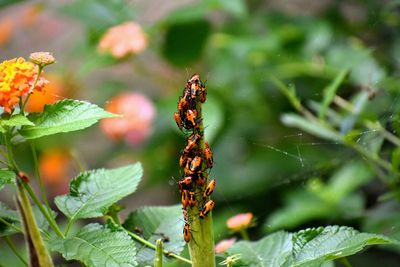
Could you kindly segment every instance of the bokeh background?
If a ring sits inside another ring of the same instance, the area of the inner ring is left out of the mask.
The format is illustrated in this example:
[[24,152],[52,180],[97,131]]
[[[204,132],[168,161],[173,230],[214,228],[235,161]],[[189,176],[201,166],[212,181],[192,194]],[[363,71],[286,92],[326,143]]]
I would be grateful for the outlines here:
[[[213,197],[216,201],[214,216],[216,241],[232,236],[226,226],[227,218],[241,212],[252,212],[257,220],[249,236],[255,240],[270,232],[282,229],[294,231],[308,227],[337,224],[351,226],[361,230],[400,238],[399,168],[400,156],[398,138],[400,99],[400,2],[395,0],[318,0],[262,0],[148,1],[111,0],[29,1],[1,0],[0,5],[0,60],[22,57],[27,58],[32,51],[48,51],[54,54],[58,63],[48,67],[44,75],[50,82],[44,95],[39,93],[30,99],[29,111],[42,111],[44,104],[67,98],[87,100],[116,113],[125,114],[125,119],[106,120],[84,131],[39,139],[36,143],[39,154],[39,163],[50,197],[67,193],[70,179],[84,169],[120,166],[140,160],[144,167],[144,177],[137,192],[121,202],[127,207],[122,214],[145,205],[171,205],[180,202],[177,181],[180,177],[178,162],[179,153],[184,144],[184,137],[176,126],[172,116],[186,80],[194,73],[199,73],[206,82],[208,95],[205,112],[206,137],[213,148],[215,164],[210,175],[218,181]],[[295,87],[299,102],[313,114],[319,113],[327,89],[344,69],[346,74],[322,123],[301,128],[291,127],[287,114],[298,113],[287,97]],[[400,255],[398,250],[376,247],[348,259],[355,266],[398,266]],[[31,152],[28,146],[16,146],[19,163],[28,172],[33,173]],[[2,266],[20,266],[2,240],[0,246],[0,261]],[[348,143],[330,139],[320,125],[324,125],[345,137]],[[10,189],[3,189],[0,195],[2,201],[13,205]],[[374,159],[385,161],[390,168],[381,167]],[[369,156],[360,154],[360,146]]]

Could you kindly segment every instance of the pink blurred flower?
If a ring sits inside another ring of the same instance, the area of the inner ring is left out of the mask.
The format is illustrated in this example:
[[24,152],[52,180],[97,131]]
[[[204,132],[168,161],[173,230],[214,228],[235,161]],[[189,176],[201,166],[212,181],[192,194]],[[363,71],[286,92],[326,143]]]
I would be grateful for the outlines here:
[[126,92],[116,96],[110,100],[106,107],[107,110],[113,113],[122,115],[124,117],[118,118],[112,118],[101,120],[101,127],[104,133],[109,137],[115,140],[125,139],[129,143],[135,145],[140,143],[150,135],[152,130],[150,126],[155,115],[155,108],[153,103],[145,96],[136,92]]
[[249,212],[250,213],[244,213],[238,214],[232,217],[227,220],[227,227],[233,231],[236,232],[249,228],[251,225],[251,223],[253,218],[253,214]]
[[235,237],[230,239],[226,239],[222,240],[215,245],[215,252],[218,253],[223,253],[229,249],[236,241]]
[[98,48],[100,52],[109,52],[113,56],[117,58],[121,58],[131,53],[133,54],[137,54],[143,51],[147,47],[148,41],[146,34],[143,31],[140,25],[135,22],[125,22],[125,23],[109,28],[105,34],[102,37],[99,43]]

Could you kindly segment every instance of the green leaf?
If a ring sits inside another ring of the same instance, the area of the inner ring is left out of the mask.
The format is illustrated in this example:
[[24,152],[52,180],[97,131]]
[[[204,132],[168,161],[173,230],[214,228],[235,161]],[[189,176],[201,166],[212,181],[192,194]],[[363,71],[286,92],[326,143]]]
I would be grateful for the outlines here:
[[32,126],[25,126],[20,130],[20,134],[27,139],[33,139],[49,135],[65,132],[70,132],[86,128],[92,125],[101,119],[115,117],[115,115],[104,110],[95,105],[88,102],[68,99],[59,101],[51,105],[46,105],[42,113],[33,113],[29,115],[29,119],[36,125]]
[[6,184],[10,184],[14,181],[15,177],[15,173],[13,171],[5,170],[0,170],[0,191],[4,186]]
[[325,88],[323,92],[323,96],[324,96],[322,105],[320,109],[319,116],[321,119],[324,118],[326,113],[329,106],[333,100],[336,94],[336,93],[340,86],[342,84],[348,73],[347,69],[340,71],[334,80]]
[[292,249],[291,234],[286,232],[280,231],[267,236],[260,240],[255,242],[244,241],[240,241],[233,245],[227,252],[230,255],[236,254],[240,254],[240,263],[243,264],[238,266],[257,266],[280,267],[282,266],[286,259],[286,258],[290,256]]
[[342,138],[341,136],[332,129],[331,130],[328,126],[317,121],[314,121],[308,120],[298,115],[294,114],[286,114],[281,117],[281,121],[287,126],[296,127],[309,133],[318,137],[325,139],[332,140],[336,142],[340,142]]
[[[164,240],[163,247],[167,250],[179,255],[183,249],[185,244],[182,233],[184,224],[181,207],[179,204],[175,206],[167,207],[147,207],[141,208],[130,214],[123,224],[124,228],[132,232],[137,232],[137,230],[141,230],[145,239],[152,243],[161,238],[168,238],[168,240]],[[148,248],[137,242],[137,247],[140,247],[137,253],[137,262],[145,264],[152,264],[154,257],[154,250]]]
[[372,208],[368,210],[363,221],[363,230],[369,232],[383,234],[391,238],[395,239],[400,240],[400,213],[399,215],[400,204],[398,200],[399,192],[395,192],[397,193],[396,199],[380,203],[376,205]]
[[[19,214],[18,212],[7,207],[4,203],[0,202],[0,217],[2,220],[0,220],[0,237],[14,234],[20,232],[16,229],[20,229],[21,227]],[[3,220],[10,224],[13,225],[11,226],[10,226],[4,223]],[[17,228],[11,227],[13,226]]]
[[19,114],[11,117],[7,120],[1,120],[0,123],[1,126],[27,126],[25,125],[33,126],[34,124],[26,117],[21,114]]
[[344,226],[326,226],[328,227],[311,228],[291,234],[282,231],[271,234],[256,242],[246,241],[241,241],[233,245],[227,252],[230,255],[239,254],[240,258],[238,263],[234,266],[247,266],[254,267],[258,266],[279,267],[318,267],[330,261],[355,254],[359,252],[367,246],[382,244],[400,245],[399,241],[394,240],[382,235],[366,233],[362,233],[352,228]]
[[333,216],[337,216],[337,210],[335,209],[332,210],[332,206],[327,203],[323,201],[314,194],[305,190],[300,190],[298,191],[293,191],[289,193],[285,200],[285,204],[286,205],[275,211],[269,216],[264,225],[264,230],[270,232],[279,229],[288,229],[293,228],[301,224],[316,218],[328,218]]
[[326,227],[312,228],[300,231],[300,232],[293,234],[292,239],[293,246],[292,257],[287,261],[286,266],[318,266],[326,261],[340,258],[352,255],[358,253],[367,246],[381,244],[388,244],[399,245],[399,242],[384,236],[375,234],[362,233],[352,228],[344,226],[328,226]]
[[75,220],[81,218],[91,218],[103,216],[111,205],[119,200],[135,191],[143,173],[141,163],[136,163],[136,164],[110,170],[100,169],[81,173],[70,182],[70,191],[69,195],[59,196],[55,198],[55,203],[59,209],[61,211],[71,220]]
[[52,251],[56,251],[62,254],[65,259],[70,260],[78,260],[88,266],[99,267],[103,266],[112,267],[110,266],[121,267],[127,267],[138,266],[135,259],[136,249],[134,243],[127,233],[123,231],[114,231],[105,226],[98,224],[89,224],[84,227],[75,235],[69,236],[64,239],[54,236],[49,242],[49,247]]

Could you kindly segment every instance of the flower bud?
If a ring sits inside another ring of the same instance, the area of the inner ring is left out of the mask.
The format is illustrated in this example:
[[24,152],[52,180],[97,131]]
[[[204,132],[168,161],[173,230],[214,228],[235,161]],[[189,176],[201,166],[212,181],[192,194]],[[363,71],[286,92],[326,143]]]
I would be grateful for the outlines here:
[[30,61],[34,63],[41,67],[55,63],[55,59],[53,55],[51,53],[47,52],[35,52],[30,54]]

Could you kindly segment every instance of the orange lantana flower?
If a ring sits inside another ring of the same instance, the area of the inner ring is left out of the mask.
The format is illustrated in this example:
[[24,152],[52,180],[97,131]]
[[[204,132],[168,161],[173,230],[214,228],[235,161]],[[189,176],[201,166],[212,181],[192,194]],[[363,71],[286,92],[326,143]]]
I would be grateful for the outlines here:
[[38,74],[38,68],[34,64],[30,62],[26,62],[23,58],[14,58],[16,59],[6,60],[0,64],[0,106],[3,107],[5,112],[10,113],[15,105],[17,104],[21,98],[34,90],[41,90],[47,82],[44,78],[39,78],[36,84],[35,88],[33,88]]
[[113,57],[117,58],[121,58],[126,56],[130,54],[137,54],[143,51],[147,46],[148,41],[146,35],[142,29],[140,25],[135,22],[125,22],[125,23],[111,27],[102,37],[98,46],[98,50],[101,52],[109,52]]

